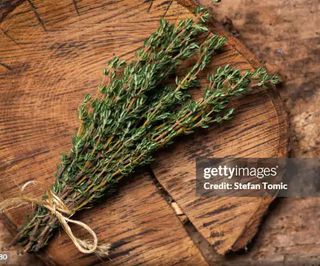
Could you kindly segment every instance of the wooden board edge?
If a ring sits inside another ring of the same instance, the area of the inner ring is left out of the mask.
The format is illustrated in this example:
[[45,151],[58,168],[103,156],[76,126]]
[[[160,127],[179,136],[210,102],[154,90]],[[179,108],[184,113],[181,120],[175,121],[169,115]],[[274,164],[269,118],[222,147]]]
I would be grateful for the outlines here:
[[[279,92],[275,89],[268,89],[267,94],[270,98],[272,102],[278,118],[279,131],[278,158],[282,158],[288,156],[289,134],[288,114],[285,108]],[[263,219],[267,212],[269,206],[275,198],[265,197],[261,198],[261,202],[256,212],[252,216],[247,226],[246,226],[241,234],[231,247],[230,251],[237,251],[245,247],[253,238],[256,234]],[[242,54],[249,64],[256,68],[263,66],[258,59],[243,43],[228,32],[224,30],[223,26],[218,22],[213,19],[209,23],[209,28],[214,31],[227,37],[229,46],[230,45],[237,51]],[[198,0],[176,0],[182,5],[187,8],[192,12],[194,11],[195,7],[199,5]],[[222,251],[217,250],[218,254],[225,255],[228,251]],[[270,72],[274,70],[266,67]]]
[[[278,158],[286,157],[288,153],[289,133],[288,114],[286,110],[282,99],[279,92],[275,89],[268,89],[267,93],[271,97],[275,110],[278,115],[280,140],[278,154]],[[264,66],[255,55],[238,39],[234,37],[231,33],[227,32],[219,22],[213,19],[209,22],[209,28],[213,31],[217,32],[226,36],[228,40],[228,44],[230,45],[237,51],[244,56],[245,59],[255,68],[262,67],[266,67],[270,72],[274,71],[268,67]],[[192,12],[194,11],[195,7],[199,5],[198,0],[177,0],[177,2],[187,8]]]

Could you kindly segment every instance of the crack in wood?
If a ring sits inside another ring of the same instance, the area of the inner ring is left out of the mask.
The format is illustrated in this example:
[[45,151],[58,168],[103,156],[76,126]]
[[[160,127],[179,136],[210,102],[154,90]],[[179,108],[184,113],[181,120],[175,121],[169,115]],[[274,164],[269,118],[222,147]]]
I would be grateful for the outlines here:
[[0,61],[0,66],[1,66],[10,71],[13,69],[8,65],[4,63],[1,63]]
[[17,45],[19,45],[17,41],[10,35],[9,36],[8,32],[0,28],[0,30],[3,34],[4,35],[11,41],[15,43]]
[[34,13],[39,23],[45,32],[46,31],[47,31],[46,27],[40,15],[37,10],[36,6],[34,4],[31,0],[27,0],[31,7],[31,9]]
[[170,1],[169,1],[165,11],[163,15],[163,18],[166,16],[170,8],[173,3],[173,0],[172,0]]
[[77,0],[72,0],[74,8],[78,16],[80,16],[80,14],[77,3]]
[[153,2],[155,1],[151,0],[145,0],[145,4],[146,3],[150,2],[149,6],[147,10],[148,14],[149,13],[153,5]]

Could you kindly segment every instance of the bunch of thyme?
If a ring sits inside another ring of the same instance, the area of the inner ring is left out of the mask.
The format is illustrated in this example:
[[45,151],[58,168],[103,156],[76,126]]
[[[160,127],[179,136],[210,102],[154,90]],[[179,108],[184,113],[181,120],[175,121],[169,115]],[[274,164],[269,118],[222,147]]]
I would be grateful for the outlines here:
[[[63,155],[52,190],[65,204],[74,213],[90,205],[107,193],[109,189],[121,179],[130,175],[139,167],[150,163],[156,151],[172,142],[177,136],[191,133],[198,128],[207,128],[210,124],[228,120],[232,117],[233,111],[227,104],[234,98],[245,94],[254,86],[267,86],[277,84],[277,77],[268,75],[264,69],[259,69],[252,73],[248,71],[243,73],[228,66],[219,67],[209,78],[209,83],[201,100],[193,100],[190,94],[191,89],[199,86],[198,77],[200,72],[204,70],[214,56],[225,44],[225,38],[209,32],[205,24],[208,14],[204,9],[196,8],[197,22],[190,19],[180,20],[175,26],[162,19],[159,28],[145,41],[143,46],[137,53],[137,59],[129,63],[115,57],[109,62],[104,72],[109,82],[101,87],[99,97],[86,96],[79,109],[80,127],[72,142],[72,148],[69,154]],[[45,208],[39,206],[28,223],[22,227],[14,241],[25,245],[25,251],[37,251],[47,244],[53,231],[59,225],[56,217]],[[190,57],[195,58],[195,63],[183,75],[177,76],[177,69]]]

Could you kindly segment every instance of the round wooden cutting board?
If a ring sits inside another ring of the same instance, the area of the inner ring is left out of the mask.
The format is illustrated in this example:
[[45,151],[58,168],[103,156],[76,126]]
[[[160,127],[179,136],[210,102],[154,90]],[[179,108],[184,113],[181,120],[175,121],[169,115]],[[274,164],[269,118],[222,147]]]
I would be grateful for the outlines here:
[[[54,1],[54,0],[15,1],[20,4],[0,19],[0,166],[1,171],[0,188],[1,197],[5,198],[17,195],[21,186],[29,180],[39,180],[51,185],[61,153],[70,150],[71,138],[78,126],[76,109],[85,94],[94,93],[102,77],[102,71],[107,60],[115,54],[125,59],[131,59],[146,37],[157,28],[160,18],[165,16],[170,21],[193,16],[189,9],[196,4],[192,1],[168,1],[164,0],[144,1],[140,0],[106,1],[100,0]],[[205,199],[195,195],[195,157],[221,157],[225,156],[262,158],[287,156],[287,122],[278,94],[273,91],[263,91],[247,97],[234,104],[238,107],[237,115],[232,121],[181,139],[173,146],[158,154],[151,168],[154,176],[164,189],[176,202],[201,235],[221,254],[242,248],[251,240],[264,213],[272,200],[271,198],[235,197],[224,197]],[[91,226],[97,233],[101,242],[113,243],[108,265],[131,265],[135,264],[158,265],[206,265],[205,259],[194,244],[178,218],[162,196],[149,173],[134,176],[131,181],[120,187],[118,193],[104,204],[79,214],[77,218]],[[80,254],[61,230],[42,255],[45,259],[60,265],[91,265],[101,263],[101,258]],[[228,36],[228,44],[212,63],[209,71],[220,65],[229,64],[241,69],[252,69],[258,66],[256,59],[236,40],[221,30],[218,25],[212,25],[212,30]],[[17,226],[21,224],[30,208],[20,208],[6,213],[10,221]],[[85,233],[75,228],[75,232],[81,236]]]

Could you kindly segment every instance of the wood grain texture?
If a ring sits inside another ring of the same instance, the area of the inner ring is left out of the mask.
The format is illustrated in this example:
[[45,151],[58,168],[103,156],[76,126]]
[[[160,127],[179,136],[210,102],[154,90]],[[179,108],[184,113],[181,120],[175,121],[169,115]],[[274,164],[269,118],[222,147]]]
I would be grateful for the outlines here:
[[[123,1],[112,4],[99,1],[78,4],[78,12],[68,3],[47,2],[44,6],[40,1],[33,1],[33,9],[27,1],[8,16],[1,26],[9,32],[12,39],[1,35],[1,61],[5,67],[1,68],[1,86],[5,86],[10,90],[1,90],[1,167],[6,177],[1,180],[1,196],[6,197],[18,193],[19,187],[28,180],[35,179],[51,183],[60,152],[70,148],[70,137],[77,126],[76,107],[86,92],[95,92],[105,62],[115,53],[127,58],[132,57],[134,52],[145,38],[157,27],[160,15],[164,12],[165,5],[160,5],[155,13],[142,17],[137,21],[137,14],[146,13],[147,5],[136,1],[128,5]],[[101,207],[84,214],[83,220],[94,227],[101,240],[106,238],[113,243],[115,252],[110,255],[112,260],[110,264],[120,265],[124,263],[130,265],[143,263],[147,265],[154,264],[166,265],[170,262],[176,264],[206,264],[174,213],[162,198],[151,181],[144,177],[128,186],[124,186],[124,192],[107,205],[107,209]],[[52,262],[62,265],[85,265],[100,262],[95,256],[84,257],[76,250],[66,236],[58,234],[57,242],[48,249],[46,257]],[[19,226],[23,221],[22,217],[30,210],[22,209],[8,214],[12,221]],[[111,18],[104,16],[107,9],[112,9]],[[42,194],[41,189],[32,193]],[[59,10],[56,15],[52,10]],[[137,22],[140,26],[132,27]],[[124,29],[132,28],[131,32]],[[78,13],[82,13],[80,20]]]
[[283,1],[269,0],[271,1],[245,0],[225,1],[220,5],[213,6],[211,0],[199,0],[200,3],[212,9],[215,13],[215,17],[220,20],[224,20],[229,17],[238,31],[240,40],[264,62],[271,64],[273,68],[281,74],[285,82],[280,92],[289,113],[290,127],[292,138],[292,151],[294,157],[320,157],[319,133],[320,113],[319,109],[320,93],[320,77],[318,73],[320,57],[320,33],[319,29],[320,19],[320,2],[316,0],[306,2],[303,0]]
[[[134,178],[122,186],[119,192],[108,201],[108,204],[101,204],[95,208],[84,212],[77,216],[80,220],[90,225],[95,232],[99,232],[99,241],[102,243],[112,243],[112,248],[110,256],[103,261],[102,258],[80,254],[74,246],[70,245],[70,241],[65,234],[57,235],[57,236],[46,251],[47,256],[51,257],[56,264],[61,265],[105,265],[107,261],[107,265],[207,265],[197,248],[195,246],[173,211],[160,195],[149,175],[139,175]],[[79,231],[80,236],[84,237]]]
[[0,2],[0,22],[11,12],[20,4],[25,0],[3,0],[1,1]]
[[[79,1],[26,1],[9,14],[1,24],[0,41],[0,86],[5,89],[0,90],[0,143],[1,147],[0,162],[4,177],[1,181],[0,194],[5,197],[16,195],[21,185],[32,178],[52,184],[54,170],[59,160],[59,154],[70,149],[70,137],[75,131],[78,125],[76,109],[85,93],[94,93],[101,77],[101,71],[106,61],[114,54],[130,59],[142,42],[158,25],[159,18],[165,14],[167,18],[173,21],[180,18],[193,16],[188,10],[175,2],[158,0],[151,3],[136,0],[124,1],[88,1]],[[276,92],[263,92],[236,103],[239,108],[238,117],[233,122],[182,140],[169,151],[158,156],[159,162],[153,168],[156,177],[169,193],[177,202],[195,226],[220,253],[242,248],[252,237],[262,216],[272,199],[232,198],[222,198],[207,200],[195,197],[194,192],[194,158],[199,155],[214,156],[246,156],[257,157],[284,156],[286,152],[286,124],[279,97]],[[230,37],[229,42],[223,53],[216,58],[211,70],[220,64],[231,64],[242,69],[252,69],[255,63],[254,57],[237,41]],[[131,206],[133,198],[123,196],[111,204],[106,204],[102,209],[96,208],[84,214],[86,220],[95,217],[95,222],[100,220],[101,229],[97,229],[100,237],[109,237],[115,242],[122,238],[102,229],[105,224],[110,224],[110,211],[126,205]],[[87,264],[96,261],[93,257],[80,259],[81,254],[76,254],[71,243],[67,241],[63,233],[49,248],[46,255],[60,264],[71,260]],[[179,252],[170,246],[163,244],[164,251],[155,259],[175,259],[176,255],[186,259],[180,263],[187,263],[192,257],[185,256],[187,248],[181,248]],[[175,225],[177,238],[184,238],[182,246],[190,247],[190,252],[200,259],[200,255],[185,237],[183,227]],[[22,222],[21,218],[28,210],[22,209],[18,211],[7,213],[11,220],[18,225]],[[168,224],[175,224],[175,217],[171,215],[170,223],[162,225],[156,218],[165,214],[156,212],[151,216],[163,231]],[[141,192],[138,183],[136,192],[133,187],[130,194],[141,193],[144,197],[153,189],[152,185],[141,179],[145,184],[146,195]],[[140,247],[126,256],[126,263],[135,264],[136,251],[144,254]],[[150,231],[151,238],[167,239],[160,231]],[[166,206],[162,199],[155,197],[155,208],[160,209]],[[146,211],[146,205],[133,205],[140,214]],[[113,263],[124,262],[123,256],[118,256]],[[151,251],[146,247],[146,254],[152,258]],[[141,227],[142,222],[137,224],[133,233]],[[119,214],[115,214],[113,220],[118,222]],[[137,238],[133,237],[132,246],[136,245]],[[139,264],[147,258],[139,257]],[[134,217],[130,217],[130,223],[134,223]]]
[[[223,21],[227,17],[232,21],[241,41],[249,48],[264,62],[270,63],[274,69],[280,72],[285,82],[279,91],[281,95],[289,114],[291,146],[290,156],[295,157],[304,157],[311,158],[320,156],[320,111],[319,107],[320,95],[320,77],[319,73],[320,51],[320,2],[316,0],[307,1],[301,0],[284,1],[272,0],[264,1],[230,0],[222,1],[220,5],[214,7],[211,0],[201,0],[200,2],[213,10],[217,19]],[[254,265],[258,264],[287,265],[318,265],[320,261],[320,244],[319,240],[320,228],[319,223],[320,215],[320,198],[288,198],[278,200],[264,221],[254,242],[245,254],[242,253],[221,261],[213,260],[213,265]]]
[[[243,99],[235,104],[238,110],[236,118],[228,124],[202,131],[196,138],[192,135],[178,141],[173,149],[167,150],[160,154],[152,168],[158,180],[183,210],[197,229],[219,253],[224,254],[229,251],[243,248],[252,238],[255,234],[260,221],[272,200],[271,198],[234,197],[202,198],[194,193],[195,183],[195,158],[200,157],[248,157],[255,158],[282,157],[286,155],[287,145],[287,139],[286,135],[287,129],[286,115],[279,104],[280,100],[276,92],[265,91]],[[215,69],[218,65],[229,64],[243,70],[258,67],[259,63],[249,51],[234,38],[228,35],[228,45],[220,55],[216,56],[209,69]],[[212,31],[224,33],[219,25],[211,25]],[[193,9],[195,4],[185,2],[186,6]]]

